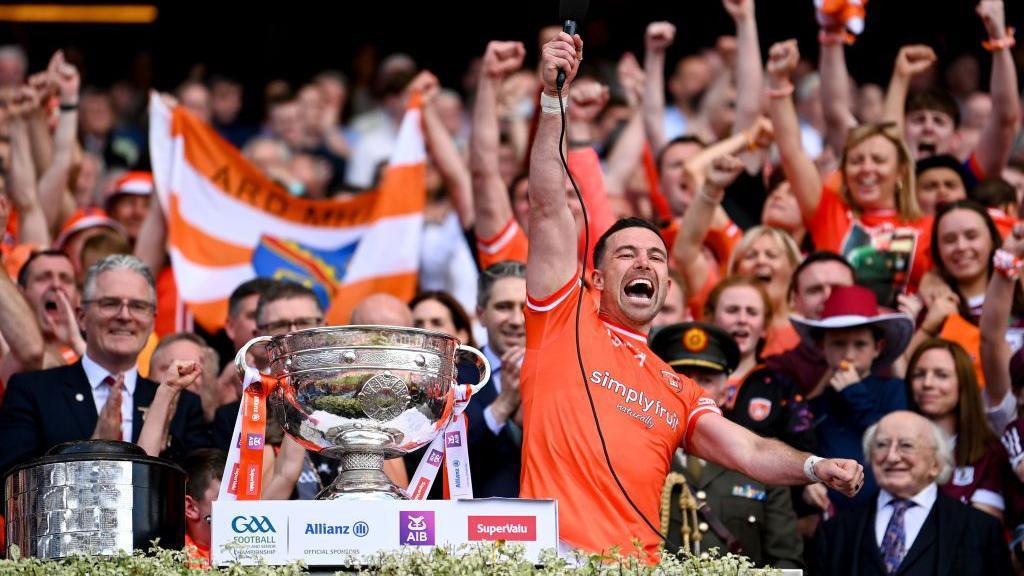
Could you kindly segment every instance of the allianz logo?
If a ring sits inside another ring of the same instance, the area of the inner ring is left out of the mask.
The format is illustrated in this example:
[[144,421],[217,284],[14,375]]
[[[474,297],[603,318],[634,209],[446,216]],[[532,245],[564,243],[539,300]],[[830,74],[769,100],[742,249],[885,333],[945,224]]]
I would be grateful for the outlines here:
[[365,522],[359,521],[349,525],[342,524],[338,525],[323,523],[306,523],[305,527],[304,534],[309,535],[353,535],[360,538],[368,535],[369,531],[369,525]]
[[236,533],[242,534],[251,533],[255,534],[264,533],[276,533],[276,529],[267,516],[244,516],[240,515],[233,518],[231,522],[231,528]]

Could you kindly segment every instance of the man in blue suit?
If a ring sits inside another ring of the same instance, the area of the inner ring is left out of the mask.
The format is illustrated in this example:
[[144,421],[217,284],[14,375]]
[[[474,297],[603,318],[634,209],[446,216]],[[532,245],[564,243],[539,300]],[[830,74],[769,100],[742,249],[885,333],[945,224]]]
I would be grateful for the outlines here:
[[[153,328],[156,295],[153,276],[140,260],[128,255],[112,255],[98,262],[88,271],[83,288],[79,321],[86,334],[86,349],[82,359],[72,365],[16,375],[10,379],[0,412],[0,436],[4,441],[0,454],[0,472],[44,453],[58,443],[93,438],[137,442],[146,413],[159,384],[138,376],[137,359]],[[204,424],[200,398],[189,392],[182,392],[170,430],[170,456],[210,444],[209,428]]]
[[525,325],[523,311],[526,301],[525,264],[505,260],[489,267],[479,277],[477,317],[487,331],[488,343],[483,349],[492,369],[490,381],[478,394],[473,396],[466,410],[469,423],[468,434],[471,470],[475,497],[517,497],[519,493],[519,478],[521,466],[522,429],[516,422],[516,413],[520,407],[519,372],[525,349]]

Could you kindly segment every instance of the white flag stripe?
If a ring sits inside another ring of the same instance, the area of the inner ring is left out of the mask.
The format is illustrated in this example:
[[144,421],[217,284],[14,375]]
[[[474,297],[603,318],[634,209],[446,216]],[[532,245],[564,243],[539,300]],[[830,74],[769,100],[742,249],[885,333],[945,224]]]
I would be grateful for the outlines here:
[[189,282],[178,282],[179,296],[186,301],[206,301],[228,298],[233,290],[242,283],[256,276],[253,266],[249,263],[237,266],[219,267],[210,267],[196,264],[183,257],[176,248],[170,246],[169,251],[176,278],[188,278]]
[[396,166],[422,164],[426,162],[426,154],[424,142],[420,129],[421,123],[421,112],[417,109],[411,109],[405,113],[396,138],[396,147],[391,156],[389,164],[392,167]]
[[295,239],[310,247],[322,249],[334,249],[359,239],[366,230],[366,226],[338,227],[329,228],[323,226],[303,225],[273,216],[225,193],[181,158],[176,161],[178,168],[175,175],[172,193],[178,195],[182,217],[188,223],[214,238],[243,246],[257,246],[261,235],[269,234],[275,237]]
[[352,282],[383,275],[416,271],[419,260],[419,244],[422,231],[423,215],[417,214],[392,217],[379,219],[365,234],[348,268],[344,282]]

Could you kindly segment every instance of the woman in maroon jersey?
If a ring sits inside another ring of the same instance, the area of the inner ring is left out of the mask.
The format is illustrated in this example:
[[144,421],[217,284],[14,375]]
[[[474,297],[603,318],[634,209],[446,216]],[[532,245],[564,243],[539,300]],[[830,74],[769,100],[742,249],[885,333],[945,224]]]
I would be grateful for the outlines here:
[[908,395],[913,409],[937,424],[951,436],[954,442],[955,471],[950,480],[940,487],[945,494],[958,499],[1002,520],[1005,508],[1003,493],[1003,476],[1007,466],[1006,452],[988,424],[975,371],[969,356],[959,344],[943,339],[931,339],[921,344],[911,357],[907,372]]

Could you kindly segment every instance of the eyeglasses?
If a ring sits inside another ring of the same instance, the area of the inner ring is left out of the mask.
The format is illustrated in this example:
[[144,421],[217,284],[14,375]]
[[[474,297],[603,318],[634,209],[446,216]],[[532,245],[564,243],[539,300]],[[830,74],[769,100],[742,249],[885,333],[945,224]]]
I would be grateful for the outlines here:
[[257,329],[262,332],[270,334],[281,334],[316,327],[322,325],[323,319],[320,317],[305,317],[295,319],[283,320],[257,325]]
[[[920,450],[921,446],[915,442],[907,441],[898,441],[896,444],[896,450],[899,455],[906,456],[914,454]],[[875,441],[870,447],[871,451],[875,453],[887,453],[890,451],[893,444],[891,441]]]
[[155,304],[144,300],[132,299],[123,299],[112,297],[104,297],[96,299],[82,301],[83,304],[94,304],[101,315],[111,317],[119,314],[123,307],[127,307],[131,316],[141,319],[145,319],[151,316],[155,311]]

